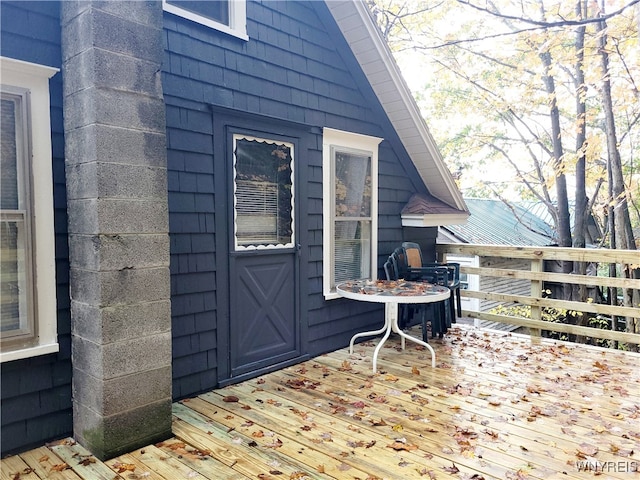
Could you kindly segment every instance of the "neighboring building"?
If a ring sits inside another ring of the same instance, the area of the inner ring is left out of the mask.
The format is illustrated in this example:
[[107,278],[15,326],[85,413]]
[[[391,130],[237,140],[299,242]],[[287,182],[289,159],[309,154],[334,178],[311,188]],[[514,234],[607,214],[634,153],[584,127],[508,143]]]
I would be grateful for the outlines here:
[[[530,210],[519,205],[508,206],[500,200],[473,198],[464,198],[471,214],[465,225],[450,225],[439,227],[437,243],[460,243],[519,246],[549,246],[555,244],[553,229]],[[530,295],[530,282],[526,280],[517,280],[495,277],[480,277],[476,275],[461,274],[461,283],[465,289],[524,295]],[[463,256],[447,255],[448,260],[465,266],[531,270],[529,262],[517,259],[489,258],[485,257],[481,260],[476,256]],[[471,311],[488,311],[500,304],[499,302],[462,297],[462,308]]]
[[[351,276],[378,276],[386,256],[403,240],[417,240],[433,251],[438,224],[464,222],[469,213],[366,6],[358,1],[249,1],[189,2],[169,1],[0,2],[0,64],[2,104],[2,343],[1,347],[2,451],[3,455],[71,434],[101,459],[168,437],[171,429],[171,401],[274,370],[347,345],[351,335],[381,323],[383,308],[336,298],[334,283]],[[441,214],[410,218],[402,210],[414,195],[428,196]]]

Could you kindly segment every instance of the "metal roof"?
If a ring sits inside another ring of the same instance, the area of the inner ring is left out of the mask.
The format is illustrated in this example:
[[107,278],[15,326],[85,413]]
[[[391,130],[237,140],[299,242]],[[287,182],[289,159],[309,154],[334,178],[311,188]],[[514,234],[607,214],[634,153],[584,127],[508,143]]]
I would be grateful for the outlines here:
[[508,245],[525,246],[547,246],[556,244],[554,237],[554,230],[539,217],[526,208],[516,205],[510,207],[500,200],[472,198],[464,198],[471,214],[466,224],[460,225],[451,225],[441,228],[444,232],[454,236],[456,240],[462,243]]

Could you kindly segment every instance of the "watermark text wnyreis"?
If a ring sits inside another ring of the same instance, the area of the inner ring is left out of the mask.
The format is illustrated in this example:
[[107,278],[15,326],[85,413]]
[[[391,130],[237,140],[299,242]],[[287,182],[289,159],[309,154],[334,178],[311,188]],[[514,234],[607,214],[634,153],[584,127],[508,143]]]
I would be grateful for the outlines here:
[[577,461],[576,463],[576,467],[579,472],[608,473],[635,473],[640,472],[640,463],[636,461],[600,461],[592,459]]

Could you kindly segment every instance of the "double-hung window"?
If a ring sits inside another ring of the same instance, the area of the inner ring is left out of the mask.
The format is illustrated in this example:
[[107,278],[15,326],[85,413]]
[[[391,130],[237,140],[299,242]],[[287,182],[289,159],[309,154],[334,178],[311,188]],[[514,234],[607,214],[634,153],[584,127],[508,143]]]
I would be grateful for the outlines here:
[[54,248],[52,168],[49,89],[49,79],[58,69],[0,57],[1,82],[0,87],[0,144],[0,172],[0,361],[8,361],[57,351],[56,317],[55,252]]
[[324,128],[323,133],[323,286],[325,298],[336,298],[335,285],[348,279],[376,278],[377,274],[377,171],[379,138]]
[[246,40],[248,39],[246,31],[246,0],[217,0],[213,1],[193,0],[163,0],[163,9],[166,11],[198,23]]

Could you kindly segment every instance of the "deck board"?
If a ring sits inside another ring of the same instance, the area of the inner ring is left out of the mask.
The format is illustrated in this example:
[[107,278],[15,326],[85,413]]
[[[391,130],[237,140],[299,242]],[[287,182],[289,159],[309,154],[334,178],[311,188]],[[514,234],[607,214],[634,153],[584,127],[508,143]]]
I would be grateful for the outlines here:
[[[2,480],[36,480],[45,478],[71,480],[147,478],[151,480],[169,480],[187,478],[243,480],[312,479],[518,479],[640,479],[640,355],[540,339],[502,332],[490,333],[464,326],[455,328],[442,340],[431,341],[437,353],[437,368],[431,368],[429,351],[410,343],[403,352],[395,336],[379,353],[377,375],[371,371],[371,356],[377,340],[359,343],[352,354],[344,349],[235,385],[216,390],[174,404],[173,438],[102,463],[70,439],[1,460]],[[580,471],[577,462],[611,462],[601,470]],[[59,469],[66,462],[70,469]]]

